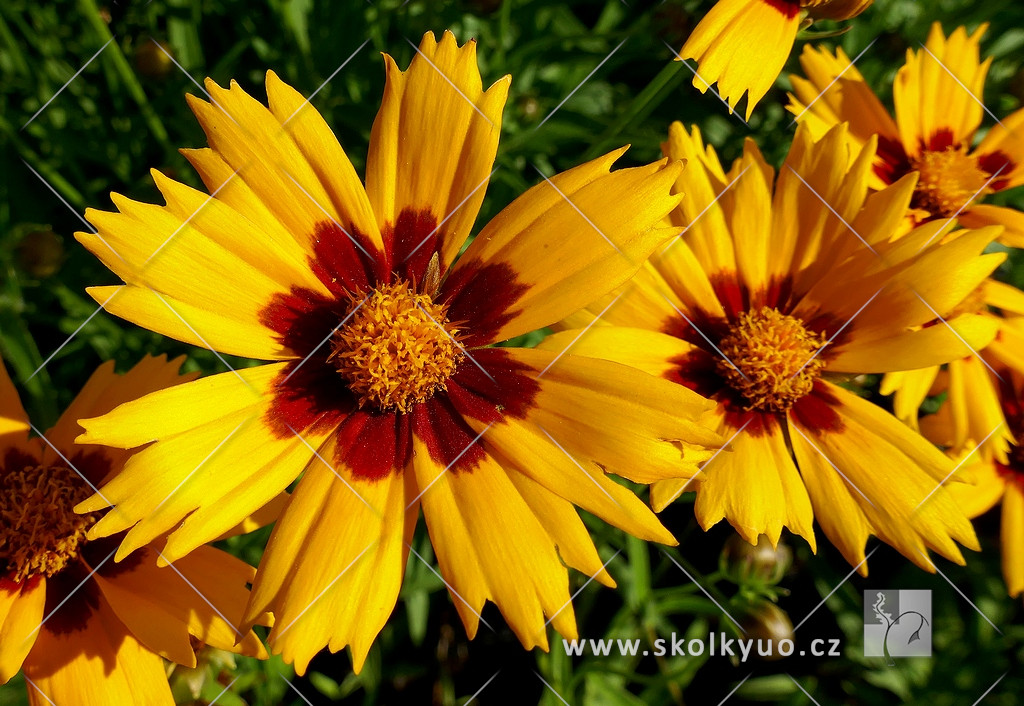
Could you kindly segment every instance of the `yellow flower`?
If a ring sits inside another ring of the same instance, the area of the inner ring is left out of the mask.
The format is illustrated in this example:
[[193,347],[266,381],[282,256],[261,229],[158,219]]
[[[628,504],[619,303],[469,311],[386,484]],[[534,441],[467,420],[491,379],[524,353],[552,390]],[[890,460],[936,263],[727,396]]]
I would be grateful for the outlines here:
[[[682,165],[666,162],[608,172],[623,149],[554,177],[528,191],[494,218],[458,258],[473,225],[495,157],[509,77],[483,90],[473,42],[460,47],[447,31],[439,43],[428,32],[407,72],[388,57],[385,95],[371,134],[365,188],[322,117],[273,73],[267,74],[268,110],[233,84],[229,91],[207,82],[213,104],[189,97],[212,148],[186,151],[211,193],[209,197],[154,172],[167,206],[145,205],[114,195],[120,213],[87,212],[100,234],[77,237],[128,284],[90,290],[114,314],[180,340],[274,363],[209,377],[124,405],[105,417],[84,421],[87,441],[128,448],[150,443],[101,491],[118,509],[92,529],[94,537],[129,529],[117,560],[164,532],[171,532],[165,554],[172,561],[221,533],[302,476],[275,528],[258,571],[246,623],[269,610],[277,617],[268,645],[303,672],[317,650],[350,647],[357,671],[395,604],[421,506],[439,566],[470,636],[475,635],[486,599],[496,603],[526,648],[547,645],[545,616],[562,635],[576,635],[567,565],[613,586],[574,504],[643,539],[672,543],[673,538],[635,495],[606,476],[606,470],[643,483],[696,469],[722,439],[693,420],[711,405],[696,394],[624,366],[564,354],[491,345],[551,324],[626,281],[655,248],[675,232],[661,222],[681,199],[671,191]],[[90,512],[107,504],[99,495],[79,507]]]
[[[1006,347],[998,352],[1008,354],[1009,358],[998,358],[993,366],[995,374],[989,373],[988,385],[996,388],[1001,405],[1000,416],[1004,421],[1011,443],[1003,454],[984,447],[977,448],[970,441],[958,450],[950,445],[955,427],[953,416],[947,412],[950,405],[943,405],[938,414],[928,416],[921,419],[922,431],[937,443],[950,446],[950,453],[963,463],[958,473],[973,479],[973,484],[950,483],[950,494],[969,517],[973,518],[983,514],[1001,502],[1001,535],[1000,540],[1003,573],[1009,595],[1016,597],[1024,593],[1024,375],[1020,374],[1021,352],[1024,348],[1024,317],[1014,317],[1004,323],[999,337]],[[1017,366],[1009,367],[1005,362],[1014,358]]]
[[[962,233],[943,241],[938,223],[922,227],[897,240],[890,239],[914,190],[914,175],[872,196],[866,196],[875,143],[850,151],[844,125],[831,130],[817,143],[802,125],[778,177],[751,141],[728,172],[695,127],[690,135],[676,122],[663,149],[668,157],[688,160],[677,186],[687,196],[670,217],[684,235],[653,258],[599,321],[575,345],[573,351],[629,364],[679,383],[715,400],[718,430],[732,442],[692,480],[665,480],[653,485],[652,501],[661,510],[684,490],[696,490],[695,516],[705,529],[725,518],[752,544],[764,533],[775,544],[784,526],[815,544],[813,518],[848,561],[866,571],[864,547],[869,535],[876,535],[927,570],[929,548],[959,563],[963,560],[955,541],[974,549],[978,546],[969,521],[941,490],[918,512],[915,508],[951,470],[952,460],[888,413],[838,384],[859,374],[914,369],[969,355],[963,340],[976,347],[990,342],[997,326],[987,318],[967,312],[950,318],[951,327],[928,324],[952,311],[1003,259],[1003,254],[978,254],[997,235],[996,227]],[[556,348],[580,333],[572,329],[552,336],[542,346]],[[569,317],[568,326],[593,322],[592,315]],[[608,302],[597,302],[589,311],[600,312]]]
[[799,29],[818,19],[843,20],[857,16],[869,7],[873,0],[719,0],[697,26],[682,48],[679,59],[697,59],[698,67],[692,84],[703,93],[716,82],[721,95],[733,110],[745,92],[747,96],[746,118],[750,118],[755,106],[766,94],[780,74],[791,51]]
[[[957,311],[974,313],[989,319],[999,328],[996,337],[989,345],[976,353],[948,361],[944,371],[938,366],[885,374],[880,389],[881,394],[893,394],[893,412],[905,423],[924,432],[927,437],[959,454],[978,445],[986,456],[1004,461],[1014,437],[1003,415],[998,380],[991,372],[1001,367],[1024,375],[1024,340],[1007,320],[993,310],[1024,316],[1024,293],[1008,284],[988,278],[957,307]],[[926,397],[945,391],[947,397],[938,414],[923,418],[919,428],[919,410]]]
[[114,374],[112,361],[100,367],[44,439],[29,437],[30,424],[4,366],[0,364],[0,555],[0,685],[22,670],[30,682],[29,693],[31,704],[173,704],[161,657],[189,667],[197,664],[192,639],[246,655],[267,657],[254,633],[238,633],[232,623],[241,619],[255,571],[238,559],[212,547],[202,547],[170,567],[157,567],[158,549],[146,547],[121,565],[109,560],[119,538],[91,541],[86,533],[105,513],[74,514],[73,507],[125,464],[132,452],[74,443],[80,417],[102,414],[133,397],[183,383],[191,378],[177,373],[181,361],[147,357],[124,376]]
[[982,203],[985,196],[1024,184],[1024,108],[993,126],[976,146],[976,134],[984,118],[983,91],[991,59],[979,60],[979,42],[988,25],[983,24],[970,36],[962,26],[946,38],[939,24],[934,23],[923,50],[908,50],[906,63],[897,74],[893,88],[895,115],[894,120],[840,48],[834,56],[826,49],[806,46],[800,60],[807,78],[791,77],[795,95],[791,95],[789,109],[818,136],[839,122],[849,122],[848,139],[856,146],[877,135],[878,146],[870,188],[880,189],[914,170],[920,175],[911,205],[911,224],[954,217],[969,229],[995,224],[1005,226],[1001,241],[1016,247],[1024,246],[1024,213],[1010,208]]

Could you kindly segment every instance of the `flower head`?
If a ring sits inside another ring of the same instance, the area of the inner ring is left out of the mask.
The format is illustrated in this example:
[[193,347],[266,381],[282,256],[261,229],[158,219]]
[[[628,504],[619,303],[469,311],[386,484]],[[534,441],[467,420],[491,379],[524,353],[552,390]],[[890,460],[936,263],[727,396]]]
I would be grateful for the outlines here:
[[988,195],[1024,184],[1024,141],[1019,134],[1024,124],[1024,108],[995,124],[979,142],[976,138],[984,117],[983,94],[991,58],[981,62],[979,44],[988,25],[982,24],[971,35],[961,26],[947,37],[936,22],[922,50],[908,50],[906,64],[898,71],[894,85],[894,118],[887,110],[840,48],[834,55],[826,49],[806,46],[799,60],[807,77],[794,76],[789,108],[817,137],[841,121],[849,123],[848,140],[856,147],[877,135],[878,144],[870,186],[878,190],[911,172],[920,174],[908,214],[911,226],[931,220],[957,219],[964,227],[976,228],[992,224],[1005,226],[1002,241],[1013,246],[1024,245],[1024,228],[1019,211],[983,202]]
[[747,96],[746,118],[750,118],[755,106],[766,94],[780,74],[791,51],[800,28],[820,19],[837,20],[849,19],[863,13],[874,0],[719,0],[697,26],[680,51],[680,60],[696,59],[698,64],[692,84],[704,93],[716,82],[722,96],[733,110],[745,92]]
[[158,568],[159,547],[146,547],[122,565],[110,561],[117,539],[90,540],[88,532],[107,512],[75,513],[73,508],[122,467],[132,453],[103,447],[75,444],[79,416],[102,414],[133,397],[183,383],[192,377],[177,375],[181,360],[169,362],[162,358],[146,358],[123,376],[115,375],[112,362],[98,369],[54,427],[41,438],[29,438],[30,425],[4,366],[0,365],[0,645],[0,683],[5,683],[21,670],[31,682],[30,697],[33,703],[160,703],[171,700],[162,658],[188,666],[196,665],[193,640],[252,656],[267,656],[253,632],[240,633],[229,621],[241,620],[254,570],[236,558],[211,547],[203,547],[171,567]]
[[275,527],[255,580],[247,623],[269,610],[277,618],[268,643],[302,672],[318,649],[350,646],[357,670],[395,604],[421,507],[442,575],[470,635],[476,634],[485,600],[496,602],[525,647],[547,646],[546,622],[566,636],[576,636],[566,566],[613,584],[575,509],[577,505],[645,540],[675,541],[637,497],[605,476],[606,470],[642,482],[694,471],[721,438],[694,421],[710,404],[688,390],[617,364],[560,353],[491,345],[554,323],[627,280],[674,229],[661,223],[681,198],[671,192],[681,166],[677,161],[609,172],[622,149],[544,181],[504,209],[463,252],[493,167],[508,77],[483,90],[473,42],[460,47],[447,31],[439,42],[428,32],[406,72],[388,56],[385,95],[371,133],[365,188],[324,120],[298,93],[268,73],[269,110],[241,90],[206,83],[213,102],[189,98],[211,147],[186,152],[212,194],[208,196],[153,173],[168,205],[145,205],[114,195],[120,213],[87,212],[100,234],[77,237],[127,283],[90,291],[112,313],[181,340],[272,362],[179,385],[84,422],[87,440],[127,448],[148,444],[99,494],[78,507],[88,513],[113,502],[117,510],[92,528],[91,537],[129,530],[116,559],[168,531],[167,558],[184,556],[271,499],[302,475]]
[[[688,160],[678,186],[688,196],[671,216],[682,235],[650,261],[586,333],[568,329],[541,344],[555,348],[579,335],[575,350],[639,367],[714,399],[718,429],[728,440],[727,449],[689,479],[659,481],[651,491],[656,510],[664,507],[684,490],[696,491],[695,515],[705,529],[725,518],[751,544],[764,534],[774,545],[785,526],[814,544],[814,518],[851,564],[866,572],[864,547],[869,535],[877,535],[922,567],[930,568],[929,549],[962,563],[956,542],[978,548],[969,520],[941,489],[919,510],[917,506],[950,472],[953,463],[924,438],[842,384],[858,374],[914,369],[963,357],[992,340],[997,326],[989,318],[954,309],[1004,258],[980,253],[997,232],[995,228],[946,235],[936,223],[893,238],[916,184],[912,175],[869,197],[867,188],[875,142],[851,151],[844,125],[832,129],[816,142],[806,127],[800,127],[778,177],[751,141],[727,172],[695,128],[690,134],[677,122],[663,147],[666,156]],[[579,314],[566,321],[569,326],[593,323],[593,315]],[[601,311],[609,302],[597,302],[589,310]]]

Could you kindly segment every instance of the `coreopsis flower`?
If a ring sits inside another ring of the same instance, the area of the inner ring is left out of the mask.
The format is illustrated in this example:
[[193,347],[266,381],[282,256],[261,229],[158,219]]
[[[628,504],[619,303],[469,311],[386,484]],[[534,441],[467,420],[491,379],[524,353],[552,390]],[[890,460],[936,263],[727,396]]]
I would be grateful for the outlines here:
[[[914,174],[869,197],[866,190],[874,154],[874,139],[851,151],[844,125],[831,129],[816,143],[805,126],[798,128],[791,150],[777,177],[752,141],[727,172],[695,127],[690,135],[678,122],[670,130],[664,154],[688,162],[677,185],[687,196],[671,217],[683,235],[654,258],[614,300],[592,304],[589,315],[571,316],[566,325],[593,323],[594,312],[607,311],[587,332],[565,330],[541,345],[555,349],[578,336],[573,351],[633,365],[715,399],[717,428],[730,441],[726,449],[689,480],[661,480],[652,487],[652,503],[661,510],[684,490],[696,490],[695,516],[705,530],[724,518],[752,544],[764,533],[775,544],[785,526],[815,547],[813,519],[850,563],[866,572],[864,545],[874,534],[923,567],[930,568],[928,549],[962,563],[957,542],[978,549],[970,522],[940,488],[920,511],[914,509],[952,469],[952,461],[931,443],[861,396],[839,384],[857,375],[921,368],[963,357],[992,340],[997,325],[987,317],[953,311],[1004,258],[1003,254],[979,254],[997,234],[997,227],[965,232],[947,239],[937,223],[893,239],[915,187]],[[950,325],[932,325],[937,316],[947,316]]]
[[[1004,351],[1008,356],[994,359],[989,383],[996,388],[1001,407],[1000,415],[1013,441],[1003,454],[985,446],[976,447],[971,441],[959,448],[952,445],[957,433],[957,420],[948,411],[949,405],[943,405],[938,413],[921,419],[922,432],[935,442],[946,446],[959,465],[957,473],[971,478],[972,483],[950,483],[950,493],[971,519],[980,516],[1001,503],[1001,522],[1000,543],[1003,575],[1009,595],[1016,597],[1024,593],[1024,376],[1020,372],[1019,358],[1024,347],[1024,318],[1015,316],[1004,323],[999,336],[1008,345]],[[1013,368],[1006,362],[1014,357],[1018,358]]]
[[793,47],[799,30],[818,20],[843,20],[853,18],[866,10],[874,0],[719,0],[697,26],[680,51],[680,60],[697,59],[698,66],[692,83],[704,94],[712,84],[717,83],[720,94],[733,110],[745,92],[747,96],[746,118],[750,118],[755,106],[766,94],[780,74]]
[[386,56],[386,92],[371,134],[365,188],[321,115],[273,73],[267,73],[268,110],[234,84],[227,90],[207,81],[212,103],[189,97],[211,148],[185,151],[212,194],[208,196],[155,173],[167,206],[145,205],[114,195],[120,213],[87,212],[100,234],[77,237],[127,283],[89,290],[109,311],[161,333],[223,352],[274,362],[199,380],[122,406],[103,418],[85,420],[85,440],[130,448],[149,443],[99,495],[79,505],[87,513],[112,502],[117,509],[92,530],[93,537],[129,530],[116,559],[168,531],[167,559],[183,557],[301,478],[274,529],[256,577],[246,623],[269,610],[277,617],[268,645],[303,672],[317,650],[350,647],[357,671],[395,604],[421,507],[440,568],[469,634],[475,635],[486,599],[496,603],[526,648],[547,645],[545,616],[562,635],[575,636],[567,565],[612,585],[574,504],[643,539],[675,542],[643,502],[605,475],[606,470],[643,483],[696,469],[722,440],[695,420],[711,404],[697,395],[625,366],[550,352],[492,345],[553,323],[627,280],[653,250],[674,233],[662,220],[680,201],[671,191],[682,165],[674,161],[608,172],[622,149],[554,177],[515,200],[484,228],[461,256],[492,169],[509,77],[483,90],[473,42],[460,46],[448,31],[439,43],[428,32],[407,72]]
[[178,376],[179,361],[147,357],[124,375],[114,374],[112,361],[99,368],[45,438],[29,437],[30,423],[4,366],[0,364],[0,553],[0,685],[22,670],[29,684],[29,699],[33,706],[48,704],[173,704],[162,658],[187,666],[196,666],[193,639],[250,656],[267,657],[253,632],[239,633],[232,623],[241,619],[255,571],[243,562],[213,547],[202,547],[170,566],[157,567],[158,546],[144,548],[120,565],[110,560],[119,538],[90,540],[87,533],[105,515],[101,510],[77,515],[72,508],[123,466],[133,453],[100,446],[74,444],[80,417],[101,414],[134,397],[183,383],[192,376]]
[[923,49],[908,50],[906,63],[898,72],[893,86],[894,116],[893,118],[840,48],[834,55],[826,49],[806,46],[799,60],[807,77],[791,76],[795,96],[791,94],[789,109],[818,136],[842,121],[849,124],[848,139],[856,146],[877,135],[878,144],[870,187],[880,189],[914,170],[920,174],[911,205],[911,226],[932,219],[946,220],[954,217],[965,227],[974,228],[995,224],[1004,226],[1003,243],[1018,247],[1024,245],[1024,214],[1016,210],[983,202],[988,195],[1024,184],[1024,108],[993,125],[979,142],[976,137],[984,118],[983,91],[991,59],[980,60],[979,42],[988,25],[982,24],[972,35],[960,26],[947,39],[938,23],[934,23]]
[[[1003,415],[998,376],[994,374],[997,368],[1012,370],[1024,375],[1024,339],[1002,314],[1024,315],[1024,293],[1008,284],[988,279],[958,306],[956,310],[988,317],[998,328],[996,338],[986,347],[974,353],[949,361],[944,368],[935,366],[913,370],[888,373],[883,377],[879,392],[893,395],[893,410],[897,417],[913,428],[923,430],[926,436],[957,454],[963,454],[968,447],[978,447],[987,456],[1003,461],[1015,438]],[[922,419],[923,427],[919,425],[919,411],[926,398],[942,391],[947,395],[939,413]]]

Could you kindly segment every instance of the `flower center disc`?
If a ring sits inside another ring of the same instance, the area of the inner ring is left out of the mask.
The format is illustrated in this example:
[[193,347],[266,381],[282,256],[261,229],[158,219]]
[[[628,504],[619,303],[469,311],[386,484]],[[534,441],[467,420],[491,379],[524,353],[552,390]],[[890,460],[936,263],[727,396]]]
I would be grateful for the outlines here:
[[764,307],[758,310],[741,313],[730,331],[719,343],[720,350],[728,360],[721,359],[716,362],[717,370],[729,385],[747,400],[746,411],[781,412],[787,410],[799,399],[810,393],[825,363],[814,354],[825,345],[826,339],[823,334],[808,331],[799,319],[783,314],[774,308]]
[[967,154],[966,148],[949,148],[943,151],[925,151],[911,163],[913,168],[919,171],[919,179],[916,190],[914,205],[924,209],[937,216],[950,217],[967,207],[972,200],[980,194],[988,179],[988,175],[978,165],[977,159]]
[[75,514],[72,508],[92,494],[90,487],[72,470],[64,467],[30,466],[19,470],[9,469],[0,474],[0,565],[6,564],[6,573],[16,584],[35,575],[54,576],[79,555],[87,530],[97,519],[96,513],[81,515]]
[[370,405],[382,410],[406,412],[415,404],[428,400],[436,391],[446,389],[447,380],[452,376],[464,355],[456,340],[458,331],[447,322],[447,308],[435,303],[429,295],[415,293],[405,281],[381,286],[368,295],[364,301],[354,300],[349,322],[333,336],[333,351],[329,357],[358,399],[360,407]]

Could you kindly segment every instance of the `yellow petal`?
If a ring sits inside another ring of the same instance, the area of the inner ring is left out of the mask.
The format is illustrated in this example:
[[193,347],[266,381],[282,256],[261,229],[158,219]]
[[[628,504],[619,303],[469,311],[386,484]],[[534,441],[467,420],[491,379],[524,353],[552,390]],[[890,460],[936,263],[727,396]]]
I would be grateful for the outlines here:
[[[431,32],[426,33],[408,70],[401,72],[391,57],[385,54],[387,79],[383,100],[372,130],[367,167],[367,190],[379,223],[386,232],[395,227],[403,210],[430,214],[433,228],[410,234],[425,239],[436,228],[443,268],[453,260],[469,234],[481,204],[497,150],[502,113],[511,80],[507,75],[484,92],[476,57],[475,39],[459,47],[453,33],[445,31],[439,43]],[[425,243],[428,258],[432,243]],[[403,249],[408,253],[418,243]]]
[[703,92],[712,84],[717,82],[722,96],[733,110],[744,92],[748,93],[746,116],[749,120],[754,107],[769,90],[782,70],[792,48],[800,23],[799,8],[788,3],[768,3],[761,0],[720,0],[698,24],[679,54],[682,59],[696,58],[698,62],[698,69],[692,84]]
[[7,580],[0,581],[0,685],[5,684],[19,672],[26,657],[29,653],[37,639],[39,625],[43,622],[46,597],[46,579],[41,577],[16,584]]
[[24,442],[27,438],[30,427],[27,414],[21,404],[19,396],[3,362],[0,359],[0,449],[18,442]]
[[545,615],[550,619],[554,628],[569,640],[577,637],[574,614],[570,601],[567,570],[560,560],[552,538],[496,461],[488,455],[471,471],[447,472],[432,460],[426,446],[416,438],[413,461],[425,519],[441,571],[453,594],[452,598],[471,638],[475,635],[484,602],[489,599],[495,603],[524,647],[548,649]]
[[1015,598],[1024,592],[1024,492],[1019,484],[1009,483],[1007,487],[1002,510],[1001,538],[1003,562],[1003,572],[1009,594]]
[[235,557],[209,546],[203,546],[169,566],[157,567],[157,551],[147,548],[128,565],[101,569],[94,576],[103,595],[118,618],[146,648],[178,664],[195,667],[196,661],[190,637],[218,648],[254,657],[266,658],[266,653],[255,634],[239,632],[235,626],[240,623],[248,595],[247,584],[253,580],[254,569]]

